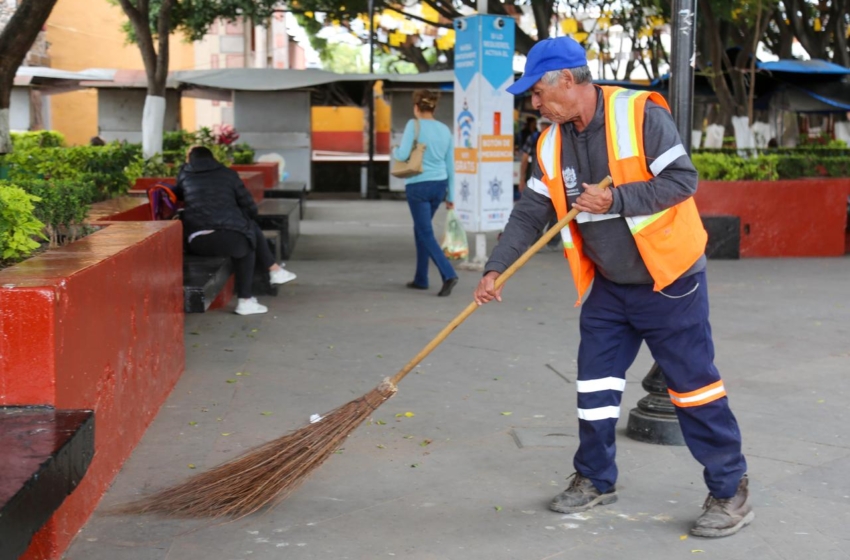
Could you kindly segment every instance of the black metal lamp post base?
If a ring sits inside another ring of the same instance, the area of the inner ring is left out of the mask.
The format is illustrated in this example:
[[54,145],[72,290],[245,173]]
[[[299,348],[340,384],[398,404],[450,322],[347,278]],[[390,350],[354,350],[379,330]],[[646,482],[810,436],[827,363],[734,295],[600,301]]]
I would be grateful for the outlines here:
[[662,370],[656,362],[642,382],[642,386],[649,394],[638,402],[637,407],[630,411],[627,430],[627,435],[631,438],[641,442],[665,445],[685,445],[684,438],[675,412],[675,408],[669,397]]

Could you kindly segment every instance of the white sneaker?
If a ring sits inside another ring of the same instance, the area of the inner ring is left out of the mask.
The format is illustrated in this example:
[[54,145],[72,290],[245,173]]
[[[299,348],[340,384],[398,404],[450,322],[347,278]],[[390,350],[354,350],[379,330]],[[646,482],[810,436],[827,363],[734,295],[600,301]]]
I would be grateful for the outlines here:
[[296,274],[292,273],[288,271],[283,268],[277,269],[279,270],[270,271],[270,283],[273,285],[277,285],[284,284],[293,280],[297,278]]
[[238,299],[238,303],[235,310],[235,314],[244,315],[260,314],[268,312],[268,308],[260,303],[253,297],[249,299]]

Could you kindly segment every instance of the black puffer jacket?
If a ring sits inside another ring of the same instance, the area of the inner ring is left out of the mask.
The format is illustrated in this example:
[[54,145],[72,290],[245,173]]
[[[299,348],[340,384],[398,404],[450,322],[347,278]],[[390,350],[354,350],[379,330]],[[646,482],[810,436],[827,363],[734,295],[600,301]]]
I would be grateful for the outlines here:
[[195,232],[205,230],[229,230],[244,233],[253,244],[254,237],[251,233],[251,221],[257,218],[257,207],[251,195],[236,172],[213,160],[202,160],[193,164],[184,164],[179,171],[175,191],[176,196],[185,202],[183,214],[184,233],[187,237]]

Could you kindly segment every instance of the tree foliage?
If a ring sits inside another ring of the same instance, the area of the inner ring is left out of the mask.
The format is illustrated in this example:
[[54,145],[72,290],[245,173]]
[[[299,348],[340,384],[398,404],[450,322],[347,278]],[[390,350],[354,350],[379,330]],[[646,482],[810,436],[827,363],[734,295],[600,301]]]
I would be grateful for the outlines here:
[[[408,0],[374,0],[376,38],[375,43],[378,52],[410,61],[421,71],[453,67],[453,39],[452,20],[475,12],[477,0],[423,0],[419,2]],[[321,54],[328,48],[327,41],[319,35],[325,26],[336,25],[344,27],[366,44],[369,40],[368,0],[293,0],[288,8],[297,15],[299,22],[311,38],[311,44]],[[537,24],[535,34],[530,34],[517,26],[516,47],[518,52],[526,53],[537,40],[547,38],[553,21],[554,6],[565,0],[490,0],[487,11],[492,14],[518,18],[526,9],[531,12]]]

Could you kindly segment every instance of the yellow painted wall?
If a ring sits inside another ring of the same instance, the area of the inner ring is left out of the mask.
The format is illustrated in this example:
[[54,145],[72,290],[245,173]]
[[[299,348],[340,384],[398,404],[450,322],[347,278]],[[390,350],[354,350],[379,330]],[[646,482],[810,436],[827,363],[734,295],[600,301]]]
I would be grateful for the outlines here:
[[[126,44],[126,37],[122,29],[125,17],[120,7],[105,0],[59,0],[53,10],[46,26],[52,68],[74,71],[92,68],[134,69],[139,70],[144,68],[137,45]],[[94,89],[51,96],[51,112],[52,128],[63,133],[69,144],[87,144],[90,138],[97,134],[97,94]],[[193,45],[183,41],[181,36],[174,36],[170,42],[171,70],[190,69],[194,67]],[[182,101],[183,129],[195,129],[194,99]]]
[[329,132],[333,131],[342,132],[362,131],[364,124],[364,112],[361,108],[344,106],[340,107],[327,107],[321,106],[311,108],[312,131],[317,132]]

